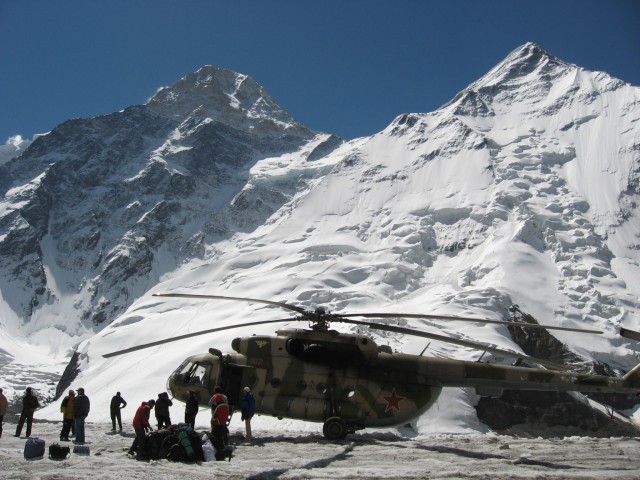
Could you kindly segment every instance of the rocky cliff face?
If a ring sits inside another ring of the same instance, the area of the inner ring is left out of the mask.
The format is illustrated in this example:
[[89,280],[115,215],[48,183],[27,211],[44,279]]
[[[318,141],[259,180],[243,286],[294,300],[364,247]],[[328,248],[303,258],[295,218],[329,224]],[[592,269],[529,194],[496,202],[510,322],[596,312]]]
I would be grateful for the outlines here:
[[315,135],[283,112],[257,83],[245,75],[212,67],[206,67],[161,90],[148,103],[98,118],[70,120],[35,141],[24,154],[0,167],[0,189],[4,194],[4,207],[0,221],[0,268],[5,273],[2,287],[5,300],[18,315],[28,322],[35,309],[71,296],[79,317],[89,325],[106,324],[122,312],[162,274],[189,259],[203,257],[206,232],[229,236],[246,221],[224,211],[247,210],[258,224],[287,199],[278,191],[265,191],[249,200],[245,196],[233,201],[247,181],[244,173],[257,159],[294,152],[309,144],[316,147],[341,141],[328,135]]

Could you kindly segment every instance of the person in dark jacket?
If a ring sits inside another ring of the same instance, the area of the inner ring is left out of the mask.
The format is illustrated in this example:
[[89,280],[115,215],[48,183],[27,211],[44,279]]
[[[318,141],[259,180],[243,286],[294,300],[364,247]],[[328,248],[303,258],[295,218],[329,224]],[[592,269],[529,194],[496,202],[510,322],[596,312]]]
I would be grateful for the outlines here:
[[128,453],[133,456],[137,453],[137,458],[142,459],[144,458],[144,452],[146,441],[146,432],[153,430],[149,422],[150,415],[150,411],[155,405],[155,401],[152,399],[147,402],[142,402],[135,414],[133,421],[133,425],[136,435],[133,443],[130,448]]
[[36,396],[32,392],[32,388],[26,387],[25,394],[22,400],[22,408],[20,417],[18,423],[15,436],[20,437],[23,426],[26,420],[27,425],[26,432],[26,436],[30,438],[31,434],[34,413],[36,409],[40,408],[39,402]]
[[157,420],[158,426],[158,430],[162,429],[164,424],[167,428],[171,426],[171,422],[169,410],[169,407],[173,405],[172,401],[169,398],[167,392],[163,392],[159,394],[157,399],[155,403],[155,415]]
[[77,388],[77,395],[73,407],[73,413],[76,435],[74,443],[81,444],[85,444],[85,420],[89,413],[90,409],[90,400],[85,394],[84,388]]
[[185,423],[189,424],[193,430],[195,427],[195,419],[197,414],[199,410],[199,406],[197,396],[193,390],[189,390],[189,395],[186,401],[185,412]]
[[61,404],[60,411],[63,415],[63,422],[62,429],[60,435],[60,441],[69,441],[69,435],[72,429],[74,423],[73,414],[73,406],[75,402],[75,393],[73,390],[69,390],[68,394],[63,400]]
[[2,435],[2,430],[3,418],[7,411],[8,407],[8,401],[6,397],[3,393],[3,389],[1,387],[0,389],[0,438]]
[[251,420],[255,413],[255,399],[249,387],[245,387],[243,390],[243,397],[240,402],[239,406],[241,410],[241,420],[245,421],[246,436],[245,437],[246,440],[252,440]]
[[112,431],[116,432],[116,419],[119,427],[119,432],[122,432],[121,409],[126,407],[127,403],[121,396],[121,392],[117,392],[115,396],[112,397],[110,405],[110,414],[112,422]]

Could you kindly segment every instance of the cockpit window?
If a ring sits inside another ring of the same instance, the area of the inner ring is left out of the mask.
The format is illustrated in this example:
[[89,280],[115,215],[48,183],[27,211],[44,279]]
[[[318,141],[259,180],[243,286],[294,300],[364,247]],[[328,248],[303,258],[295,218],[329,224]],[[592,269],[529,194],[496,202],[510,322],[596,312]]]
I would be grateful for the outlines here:
[[179,368],[176,372],[176,379],[180,379],[181,383],[186,384],[206,386],[206,383],[210,377],[209,372],[211,365],[209,364],[204,364],[185,362]]

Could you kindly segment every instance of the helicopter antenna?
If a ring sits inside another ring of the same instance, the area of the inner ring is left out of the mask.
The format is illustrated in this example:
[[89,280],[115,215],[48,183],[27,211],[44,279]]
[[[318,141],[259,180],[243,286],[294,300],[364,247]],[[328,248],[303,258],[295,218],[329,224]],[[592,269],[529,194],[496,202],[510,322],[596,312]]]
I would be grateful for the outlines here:
[[482,360],[482,359],[487,352],[485,349],[480,356],[477,361],[479,364]]

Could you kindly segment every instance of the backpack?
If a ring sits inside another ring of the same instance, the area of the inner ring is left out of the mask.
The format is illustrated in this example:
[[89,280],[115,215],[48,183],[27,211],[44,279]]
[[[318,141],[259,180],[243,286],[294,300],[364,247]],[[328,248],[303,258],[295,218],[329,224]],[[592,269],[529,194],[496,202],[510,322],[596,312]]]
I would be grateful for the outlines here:
[[31,437],[26,440],[24,451],[24,459],[31,459],[43,457],[45,453],[45,441],[37,437]]
[[186,453],[189,458],[191,458],[195,455],[194,449],[192,445],[190,437],[187,431],[181,431],[178,435],[180,442],[184,448]]
[[163,448],[164,443],[166,438],[170,437],[173,434],[168,430],[149,432],[146,436],[145,448],[142,455],[150,459],[158,459],[165,458],[168,448]]
[[184,462],[188,461],[188,457],[186,452],[184,448],[181,443],[177,443],[172,445],[169,450],[166,457],[169,461],[176,462]]
[[67,458],[70,454],[70,447],[66,446],[62,446],[56,443],[49,446],[49,458],[55,460],[63,460]]

